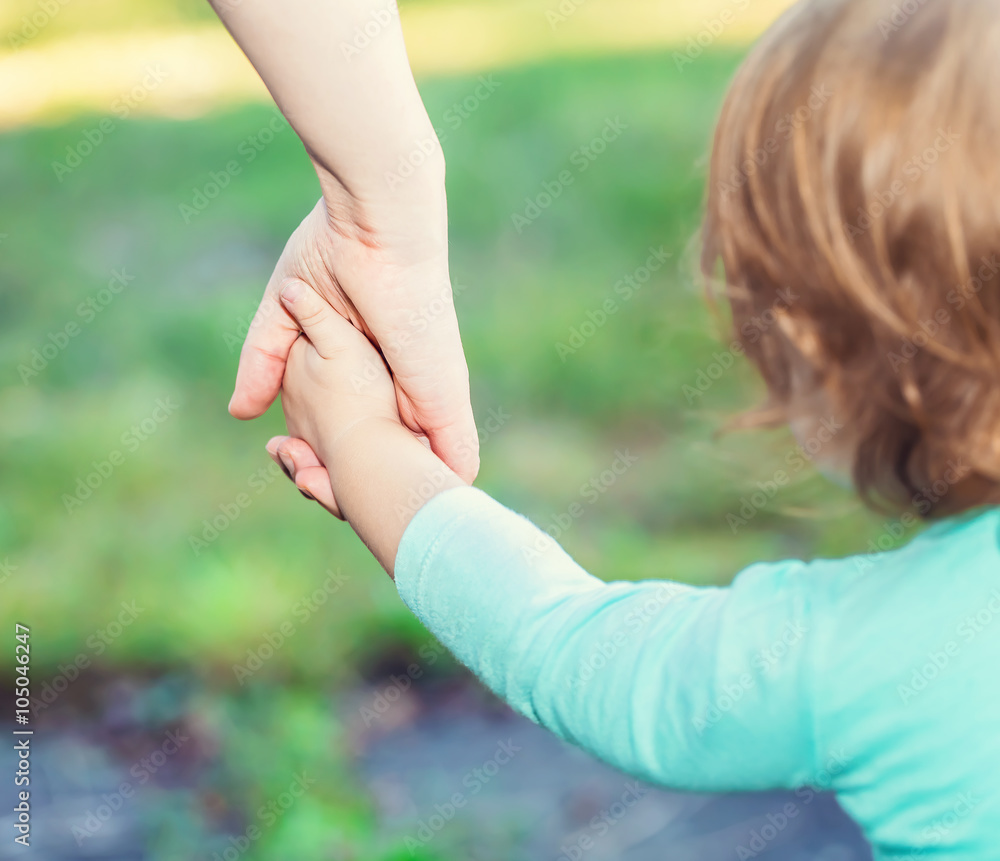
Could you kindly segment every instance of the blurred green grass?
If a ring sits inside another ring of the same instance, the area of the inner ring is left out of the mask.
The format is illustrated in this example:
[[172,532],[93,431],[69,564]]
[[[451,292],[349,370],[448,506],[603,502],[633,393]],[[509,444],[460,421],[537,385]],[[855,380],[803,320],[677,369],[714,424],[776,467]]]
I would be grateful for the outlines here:
[[[266,107],[248,107],[193,121],[129,118],[61,180],[52,167],[101,117],[82,117],[61,127],[20,129],[0,136],[0,365],[6,369],[0,400],[0,560],[16,566],[4,585],[3,620],[31,624],[37,679],[83,652],[111,666],[196,667],[226,699],[246,703],[231,667],[294,615],[296,606],[334,571],[347,579],[255,675],[249,690],[294,701],[303,722],[326,727],[309,752],[294,752],[292,739],[277,742],[283,761],[322,761],[328,773],[346,782],[348,752],[326,716],[330,703],[387,644],[428,641],[351,531],[304,501],[270,465],[262,444],[284,428],[277,405],[262,420],[240,425],[226,414],[241,334],[285,240],[314,202],[318,186],[294,134],[281,134],[188,225],[178,211],[274,114]],[[696,583],[725,583],[742,567],[763,559],[860,551],[882,528],[843,493],[809,474],[774,498],[734,535],[725,517],[780,467],[791,442],[784,434],[713,436],[727,417],[761,398],[760,385],[740,362],[692,404],[682,391],[722,348],[691,264],[711,126],[738,54],[715,50],[678,74],[668,54],[557,63],[494,74],[501,86],[456,128],[447,112],[476,89],[476,77],[430,81],[421,86],[432,121],[445,132],[454,280],[478,416],[510,415],[484,442],[481,486],[546,527],[579,502],[583,512],[559,537],[584,565],[606,579],[665,577]],[[556,348],[660,245],[673,257],[565,362]],[[510,217],[568,167],[576,178],[535,222],[518,234]],[[115,449],[126,458],[83,504],[67,513],[63,497]],[[579,488],[610,466],[620,448],[639,455],[639,463],[591,504]],[[81,330],[43,369],[23,383],[18,369],[71,321]],[[133,599],[145,612],[98,656],[86,643]],[[570,159],[615,117],[628,127],[583,173]],[[135,278],[88,323],[77,309],[122,269]],[[158,397],[179,405],[133,452],[122,435],[150,416]],[[191,539],[235,503],[240,514],[196,554]],[[367,837],[369,814],[355,800],[335,827]],[[252,783],[248,739],[226,748]],[[246,720],[268,726],[265,711],[248,707]],[[283,772],[255,791],[273,791]]]

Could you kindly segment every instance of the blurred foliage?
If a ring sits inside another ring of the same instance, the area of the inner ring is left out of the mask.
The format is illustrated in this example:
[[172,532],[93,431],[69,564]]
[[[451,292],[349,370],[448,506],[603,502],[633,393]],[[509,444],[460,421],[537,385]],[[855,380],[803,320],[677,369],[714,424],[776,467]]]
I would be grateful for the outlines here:
[[[84,33],[126,32],[135,28],[169,28],[199,22],[217,21],[208,0],[147,0],[142,3],[127,3],[122,0],[90,0],[84,4],[72,0],[7,0],[0,11],[0,33],[16,33],[30,38],[38,44]],[[33,27],[38,31],[36,36]]]
[[[0,366],[5,368],[0,402],[0,562],[9,562],[2,619],[32,625],[36,679],[81,654],[104,666],[193,667],[217,699],[203,707],[224,738],[220,753],[247,812],[274,795],[301,763],[311,763],[324,780],[270,837],[286,857],[322,857],[323,835],[338,834],[347,858],[395,857],[373,835],[372,815],[351,780],[349,743],[332,715],[338,698],[385,647],[428,640],[350,529],[303,501],[265,456],[264,441],[284,429],[278,406],[256,423],[238,424],[225,412],[243,333],[283,242],[314,202],[318,184],[293,133],[281,133],[248,164],[237,149],[274,117],[267,107],[249,107],[189,122],[129,118],[66,175],[52,169],[102,118],[82,117],[58,128],[25,128],[0,136]],[[493,75],[500,87],[463,118],[453,109],[476,91],[476,77],[429,82],[422,87],[430,116],[443,134],[448,163],[454,282],[484,441],[481,486],[554,531],[583,564],[605,578],[669,577],[696,583],[725,583],[742,567],[761,559],[861,551],[882,523],[806,470],[734,533],[726,517],[773,477],[794,443],[780,433],[715,437],[726,418],[761,398],[760,384],[740,361],[694,400],[683,392],[720,352],[719,329],[690,270],[710,129],[737,55],[710,51],[679,76],[668,54],[557,63]],[[571,355],[559,352],[637,267],[661,245],[672,257]],[[232,667],[287,622],[295,631],[244,687],[239,686]],[[234,157],[243,170],[188,224],[179,210]],[[621,448],[640,461],[593,502],[579,489],[609,467]],[[512,221],[566,169],[575,179],[520,233]],[[627,127],[584,171],[572,159],[611,119]],[[142,16],[207,16],[200,3],[146,3]],[[345,582],[303,619],[302,602],[337,571]],[[109,636],[123,600],[143,608],[136,622]],[[69,512],[65,501],[95,472],[100,485]],[[65,8],[66,27],[83,13],[101,22],[100,4]],[[177,405],[163,421],[151,420],[158,398]],[[133,279],[116,294],[104,289],[121,271]],[[103,478],[115,450],[125,459]],[[79,329],[52,355],[71,323]],[[561,526],[575,502],[583,513]],[[265,738],[268,756],[254,754]]]
[[[31,0],[6,0],[0,8],[0,35],[14,34],[37,45],[77,36],[119,34],[144,30],[178,30],[217,22],[208,0],[146,0],[142,3],[130,3],[125,0]],[[527,27],[540,21],[548,31],[547,15],[551,14],[558,21],[566,20],[582,7],[604,5],[620,16],[632,16],[640,20],[650,7],[649,0],[486,0],[397,0],[402,14],[415,7],[459,10],[461,15],[471,8],[502,7],[523,19]],[[751,8],[731,0],[678,0],[658,11],[678,38],[703,28],[707,22],[723,15],[739,29],[752,20],[765,26],[790,4],[791,0],[755,0]],[[220,9],[237,8],[241,0],[219,0]],[[0,37],[0,53],[8,47],[7,40]]]

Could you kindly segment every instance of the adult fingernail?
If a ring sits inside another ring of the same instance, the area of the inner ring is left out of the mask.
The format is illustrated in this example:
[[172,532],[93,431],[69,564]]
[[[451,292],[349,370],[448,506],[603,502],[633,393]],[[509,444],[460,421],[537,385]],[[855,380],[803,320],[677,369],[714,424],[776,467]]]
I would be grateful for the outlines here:
[[290,478],[293,476],[294,468],[294,461],[286,453],[279,450],[278,455],[286,471]]
[[311,501],[315,501],[315,498],[311,494],[304,490],[300,489],[300,492],[302,496]]
[[298,281],[290,281],[284,285],[281,291],[281,298],[289,303],[293,303],[299,299],[303,294],[304,288],[302,283]]

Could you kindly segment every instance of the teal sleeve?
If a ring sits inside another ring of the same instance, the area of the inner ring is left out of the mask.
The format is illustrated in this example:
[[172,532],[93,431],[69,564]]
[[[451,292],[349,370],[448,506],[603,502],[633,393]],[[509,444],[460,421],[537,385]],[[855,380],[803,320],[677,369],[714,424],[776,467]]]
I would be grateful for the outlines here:
[[716,791],[795,787],[811,783],[815,760],[810,688],[812,636],[803,562],[756,565],[741,573],[730,588],[699,588],[663,581],[605,583],[587,573],[541,530],[475,488],[455,488],[434,498],[419,511],[403,536],[394,570],[400,596],[435,636],[515,710],[619,768],[642,779],[680,789]]

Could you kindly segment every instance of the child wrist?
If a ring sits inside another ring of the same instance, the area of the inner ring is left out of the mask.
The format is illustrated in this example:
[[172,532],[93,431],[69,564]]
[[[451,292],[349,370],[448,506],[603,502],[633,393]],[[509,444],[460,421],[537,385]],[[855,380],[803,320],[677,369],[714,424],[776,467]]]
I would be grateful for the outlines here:
[[409,431],[396,419],[378,415],[365,415],[351,420],[338,431],[332,438],[321,443],[319,452],[323,462],[331,476],[331,480],[341,472],[344,465],[358,460],[357,455],[373,437],[379,436],[383,441],[398,434],[401,441],[406,438],[415,441]]

